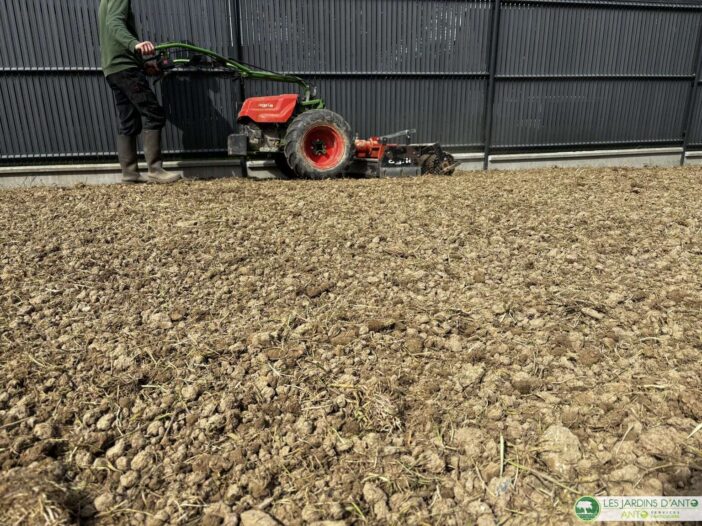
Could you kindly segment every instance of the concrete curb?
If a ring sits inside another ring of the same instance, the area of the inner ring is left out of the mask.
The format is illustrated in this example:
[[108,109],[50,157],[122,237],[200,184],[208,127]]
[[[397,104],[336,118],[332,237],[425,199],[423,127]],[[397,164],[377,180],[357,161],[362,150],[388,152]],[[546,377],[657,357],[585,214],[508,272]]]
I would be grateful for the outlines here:
[[[508,170],[535,168],[566,167],[670,167],[679,166],[683,151],[681,147],[625,149],[504,154],[496,154],[489,157],[489,169]],[[43,186],[73,186],[79,184],[116,184],[120,181],[119,167],[117,163],[61,164],[37,166],[0,166],[0,188]],[[192,160],[174,161],[163,163],[167,169],[182,172],[185,179],[206,179],[244,176],[241,162],[233,159],[216,159],[214,160]],[[453,155],[460,164],[458,169],[471,171],[483,169],[484,154],[480,153],[461,153]],[[694,165],[702,165],[702,151],[686,152],[685,162]]]
[[[531,153],[501,154],[490,155],[488,163],[489,169],[504,170],[511,170],[535,168],[568,167],[668,167],[679,166],[683,151],[682,147],[667,147],[665,148],[626,149],[583,151],[543,152]],[[473,154],[459,154],[454,156],[461,163],[459,170],[482,170],[484,155],[479,153]],[[702,164],[702,152],[688,152],[686,159],[697,158]]]
[[[55,186],[68,187],[80,184],[93,185],[118,184],[121,177],[119,163],[93,163],[91,164],[71,164],[32,166],[0,166],[0,188],[15,188],[41,186]],[[181,172],[185,180],[212,179],[230,177],[243,177],[243,172],[240,161],[227,160],[189,160],[164,162],[164,167],[169,170]]]
[[491,155],[489,159],[489,168],[506,170],[536,168],[565,167],[668,167],[679,166],[683,151],[682,147],[668,147],[662,148],[624,149],[583,151],[500,154]]

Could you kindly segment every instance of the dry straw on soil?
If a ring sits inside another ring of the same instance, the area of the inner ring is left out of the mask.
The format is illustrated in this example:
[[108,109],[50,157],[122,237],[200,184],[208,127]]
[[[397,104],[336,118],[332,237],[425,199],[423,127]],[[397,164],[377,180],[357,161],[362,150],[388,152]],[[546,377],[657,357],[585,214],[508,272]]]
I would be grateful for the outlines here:
[[17,190],[0,192],[0,506],[3,523],[27,513],[27,523],[148,524],[308,524],[559,524],[573,522],[572,505],[579,494],[702,494],[702,432],[692,433],[702,421],[702,171],[676,170],[582,170],[476,174],[396,180],[255,183],[237,180],[182,184],[167,188],[153,186]]

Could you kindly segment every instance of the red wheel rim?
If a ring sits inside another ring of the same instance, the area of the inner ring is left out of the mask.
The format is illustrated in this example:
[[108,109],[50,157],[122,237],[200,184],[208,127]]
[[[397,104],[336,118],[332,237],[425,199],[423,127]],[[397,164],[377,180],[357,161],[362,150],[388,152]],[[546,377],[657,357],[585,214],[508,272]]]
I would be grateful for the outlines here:
[[306,158],[317,168],[323,170],[335,167],[342,159],[345,148],[345,142],[342,134],[334,128],[329,126],[316,126],[307,132],[303,140],[303,148]]

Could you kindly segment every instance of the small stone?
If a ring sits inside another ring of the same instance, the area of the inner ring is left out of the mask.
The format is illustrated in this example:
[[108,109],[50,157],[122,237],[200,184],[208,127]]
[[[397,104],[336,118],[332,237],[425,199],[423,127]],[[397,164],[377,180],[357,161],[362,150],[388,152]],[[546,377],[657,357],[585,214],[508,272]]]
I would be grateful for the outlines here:
[[485,432],[478,428],[470,427],[465,427],[457,430],[454,435],[454,441],[457,446],[462,449],[465,455],[469,457],[478,457],[482,452],[486,437]]
[[702,421],[702,398],[692,390],[683,390],[678,396],[678,398],[682,412],[687,417],[697,421]]
[[115,419],[115,415],[111,413],[107,413],[100,418],[97,422],[96,426],[98,431],[106,431],[110,429]]
[[628,465],[619,469],[612,471],[607,478],[612,482],[633,482],[637,481],[640,477],[640,469],[633,465]]
[[559,425],[552,425],[546,430],[542,436],[540,444],[540,458],[544,462],[551,472],[561,478],[570,480],[574,473],[575,466],[582,457],[580,442],[577,436],[572,433],[569,429]]
[[106,512],[114,506],[115,502],[114,496],[108,492],[102,494],[95,498],[93,503],[95,508],[98,512]]
[[126,443],[125,439],[121,438],[121,439],[117,440],[113,446],[108,449],[105,455],[108,460],[113,461],[118,458],[122,456],[125,452],[126,448]]
[[[210,433],[220,430],[224,427],[226,423],[226,419],[224,415],[219,414],[215,414],[202,421],[201,422],[199,427]],[[268,388],[261,389],[261,394],[265,400],[270,400],[275,393],[270,387],[266,387]]]
[[33,432],[34,436],[41,440],[46,440],[54,437],[55,429],[51,423],[46,422],[38,424],[34,427]]
[[158,329],[166,330],[172,328],[173,324],[171,320],[169,315],[165,313],[155,313],[149,318],[149,322],[152,327]]
[[415,320],[415,321],[418,325],[422,325],[427,324],[431,322],[431,318],[427,315],[426,314],[422,314],[418,316],[417,316]]
[[478,385],[482,379],[485,373],[485,368],[481,365],[474,365],[466,364],[454,376],[455,381],[462,390],[472,386]]
[[271,484],[271,480],[270,476],[264,476],[258,477],[254,480],[250,481],[248,485],[248,489],[251,496],[252,496],[256,499],[262,499],[269,496],[270,492]]
[[199,523],[200,526],[221,526],[223,522],[223,518],[221,516],[210,514],[205,514]]
[[305,293],[309,298],[313,299],[318,297],[332,289],[333,285],[332,283],[324,283],[317,285],[309,286],[305,289]]
[[640,436],[639,442],[643,451],[655,457],[664,459],[667,458],[675,458],[679,456],[680,452],[680,448],[676,441],[677,433],[674,428],[664,426],[646,430]]
[[486,498],[489,503],[493,505],[494,509],[504,509],[507,505],[511,496],[513,484],[511,477],[506,477],[494,476],[488,484],[488,490],[486,493]]
[[153,456],[149,450],[143,450],[136,455],[132,460],[130,465],[131,469],[138,472],[143,470],[147,468],[153,464],[154,460]]
[[5,414],[15,420],[21,420],[29,417],[32,412],[26,403],[22,403],[22,402],[10,408],[10,410]]
[[254,347],[264,347],[270,345],[273,339],[273,335],[269,332],[259,332],[261,333],[256,333],[250,336],[248,340],[250,345]]
[[331,344],[335,346],[345,346],[351,343],[356,339],[356,335],[355,331],[345,331],[330,340]]
[[571,426],[577,423],[579,418],[579,411],[577,407],[567,407],[563,409],[561,417],[562,422],[567,426]]
[[219,501],[208,505],[205,509],[205,515],[215,516],[219,517],[223,519],[227,517],[231,514],[232,510],[228,505],[221,501]]
[[575,331],[571,331],[566,337],[567,341],[567,346],[574,351],[578,351],[584,347],[585,338],[583,334],[579,332]]
[[161,526],[168,523],[170,516],[169,512],[166,510],[160,510],[150,517],[148,519],[146,525],[149,526]]
[[604,318],[604,314],[601,313],[594,309],[585,307],[581,309],[581,313],[592,318],[596,320],[601,320]]
[[445,472],[446,465],[444,461],[439,454],[434,451],[430,451],[424,454],[423,454],[420,460],[424,468],[430,473],[435,474],[439,474]]
[[422,352],[424,346],[423,341],[419,338],[408,338],[405,343],[405,347],[408,352],[414,354]]
[[462,351],[464,345],[463,338],[457,335],[451,335],[444,343],[444,348],[449,351],[453,353],[458,353]]
[[240,517],[240,522],[241,526],[280,526],[279,522],[265,512],[258,510],[249,510],[242,513]]
[[125,471],[128,469],[129,465],[129,461],[127,457],[125,456],[120,456],[115,462],[115,467],[120,471]]
[[18,315],[21,316],[25,316],[30,314],[34,312],[35,308],[33,305],[29,304],[25,304],[18,309]]
[[476,523],[476,526],[494,526],[497,524],[493,515],[491,514],[484,514],[486,515],[481,515],[478,519]]
[[32,305],[36,306],[41,305],[45,303],[49,300],[49,296],[47,295],[39,295],[34,297],[29,300]]
[[192,384],[187,386],[186,386],[181,389],[181,394],[184,400],[189,401],[193,401],[198,398],[201,392],[200,386],[196,384]]
[[600,362],[602,358],[601,354],[595,349],[588,348],[583,350],[579,352],[578,357],[578,363],[584,366],[589,367],[596,364]]
[[514,377],[511,382],[513,386],[519,393],[523,394],[527,394],[529,393],[538,387],[540,383],[538,379],[531,376],[523,372],[518,372]]
[[83,469],[89,468],[92,464],[94,460],[94,456],[88,451],[83,449],[78,449],[74,455],[73,459],[74,459],[75,464],[79,467]]
[[237,502],[238,499],[243,495],[243,491],[242,487],[238,484],[233,484],[228,486],[225,492],[224,498],[224,502],[231,505]]
[[125,473],[120,477],[120,485],[125,488],[128,489],[136,485],[138,481],[139,477],[138,473],[134,471],[129,471]]
[[498,303],[492,306],[492,312],[496,315],[501,315],[506,313],[507,312],[507,308],[504,303]]
[[96,423],[100,415],[100,413],[96,410],[91,410],[86,412],[83,416],[81,420],[86,426],[91,426]]
[[301,515],[301,519],[306,523],[310,523],[318,521],[322,516],[321,511],[315,506],[311,504],[307,504],[302,510]]
[[134,363],[133,359],[127,355],[124,354],[115,359],[113,365],[116,371],[124,371],[129,369]]
[[161,421],[155,420],[150,423],[147,428],[146,431],[147,436],[159,436],[162,425]]
[[387,502],[387,495],[379,487],[374,484],[370,482],[366,482],[363,487],[363,495],[365,500],[369,505],[373,505],[377,502]]
[[367,325],[370,332],[379,332],[383,331],[390,330],[395,326],[396,322],[392,319],[376,319],[368,321]]
[[354,447],[354,442],[349,439],[345,439],[338,437],[335,444],[335,448],[338,453],[343,453],[350,450]]

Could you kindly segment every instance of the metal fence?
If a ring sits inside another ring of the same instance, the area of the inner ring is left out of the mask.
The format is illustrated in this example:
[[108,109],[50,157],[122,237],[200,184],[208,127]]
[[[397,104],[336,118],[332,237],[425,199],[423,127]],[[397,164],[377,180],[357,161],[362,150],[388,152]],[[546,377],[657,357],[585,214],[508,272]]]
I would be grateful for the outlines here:
[[[702,99],[699,95],[702,33],[702,2],[599,0],[259,0],[132,0],[142,35],[155,41],[186,40],[262,67],[301,75],[315,83],[331,108],[345,116],[362,136],[417,127],[420,140],[438,140],[458,151],[511,151],[618,146],[671,145],[702,148]],[[100,71],[97,32],[98,0],[4,0],[0,20],[0,162],[6,162],[112,156],[116,117],[110,93]],[[185,154],[224,154],[227,135],[233,131],[238,106],[245,96],[279,93],[290,88],[265,82],[244,83],[204,73],[172,74],[156,87],[170,115],[165,142],[170,153]]]

